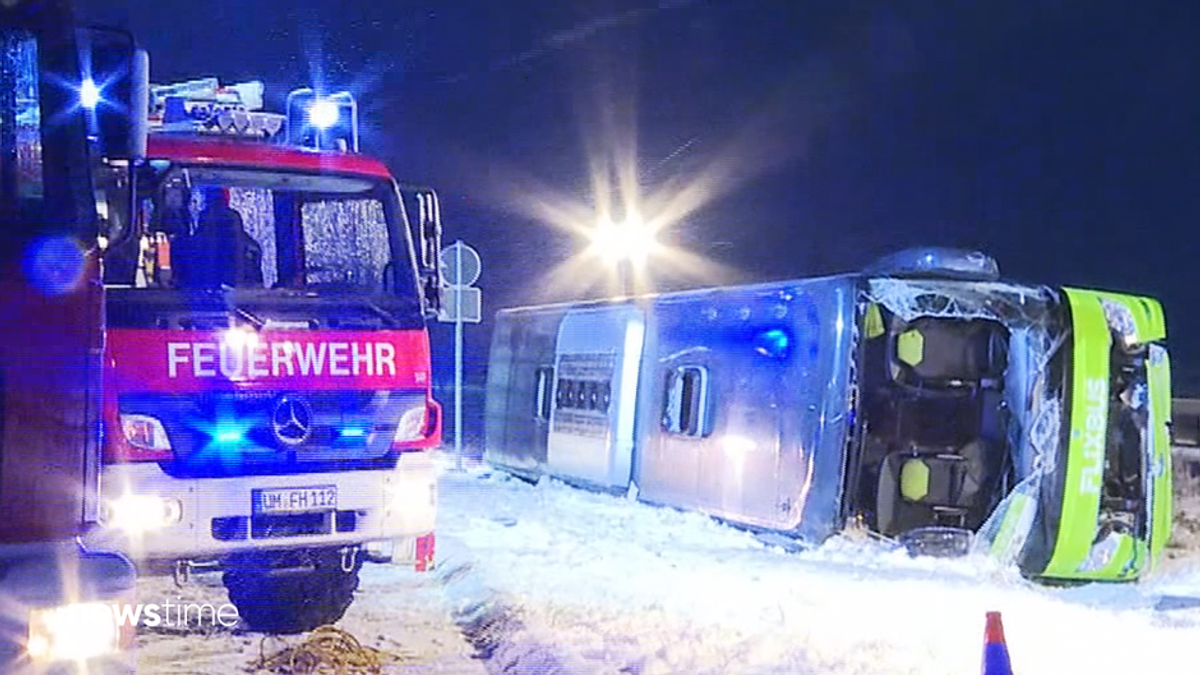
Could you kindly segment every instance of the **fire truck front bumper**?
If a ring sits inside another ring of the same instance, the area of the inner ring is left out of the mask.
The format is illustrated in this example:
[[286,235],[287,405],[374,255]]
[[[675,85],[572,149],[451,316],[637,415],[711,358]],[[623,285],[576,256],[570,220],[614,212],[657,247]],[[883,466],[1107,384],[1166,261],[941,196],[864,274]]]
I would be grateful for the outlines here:
[[203,561],[250,549],[283,549],[369,545],[373,549],[395,544],[400,551],[413,548],[415,540],[433,533],[436,513],[436,465],[424,452],[402,456],[395,469],[177,480],[163,472],[156,463],[107,465],[101,478],[104,503],[102,522],[84,537],[89,546],[121,551],[140,562]]

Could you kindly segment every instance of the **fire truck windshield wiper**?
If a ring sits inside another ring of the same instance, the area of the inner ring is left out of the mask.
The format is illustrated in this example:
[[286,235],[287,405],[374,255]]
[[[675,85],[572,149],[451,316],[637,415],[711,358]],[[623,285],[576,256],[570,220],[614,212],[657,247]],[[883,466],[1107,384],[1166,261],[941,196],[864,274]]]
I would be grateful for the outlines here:
[[253,325],[257,329],[262,329],[266,322],[265,320],[241,306],[232,307],[238,315]]
[[382,307],[368,298],[361,298],[360,302],[387,323],[393,326],[397,325],[396,315],[392,312]]

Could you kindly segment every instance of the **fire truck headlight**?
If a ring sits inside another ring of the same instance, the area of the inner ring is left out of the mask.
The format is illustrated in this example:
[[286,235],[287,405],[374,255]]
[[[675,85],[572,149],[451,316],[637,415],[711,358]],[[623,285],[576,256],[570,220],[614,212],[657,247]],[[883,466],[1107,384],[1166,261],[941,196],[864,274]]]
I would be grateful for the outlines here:
[[308,112],[309,121],[312,126],[323,131],[332,127],[339,121],[340,113],[339,107],[336,102],[326,99],[318,99],[310,105]]
[[98,602],[87,602],[31,611],[26,651],[34,662],[65,661],[83,661],[115,653],[120,649],[121,634],[116,614],[109,605]]
[[132,533],[144,532],[159,529],[178,522],[182,519],[182,504],[178,499],[147,495],[127,494],[105,503],[100,519],[105,525]]
[[138,414],[124,414],[120,415],[122,428],[126,441],[137,448],[146,450],[165,451],[171,450],[171,444],[164,427],[160,420],[151,416]]
[[391,485],[387,493],[388,502],[387,506],[392,515],[405,516],[411,517],[415,514],[422,514],[433,513],[437,503],[437,485],[432,470],[430,473],[413,475],[407,478],[401,478]]
[[410,408],[403,413],[397,426],[393,441],[398,443],[418,441],[424,438],[426,422],[426,408],[424,404]]

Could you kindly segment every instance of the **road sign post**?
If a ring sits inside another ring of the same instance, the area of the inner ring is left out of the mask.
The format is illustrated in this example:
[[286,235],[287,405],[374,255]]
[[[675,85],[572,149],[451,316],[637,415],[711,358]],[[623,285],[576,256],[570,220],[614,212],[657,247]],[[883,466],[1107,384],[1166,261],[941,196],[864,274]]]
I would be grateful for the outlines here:
[[442,250],[439,256],[444,279],[448,282],[451,300],[439,315],[439,321],[454,321],[455,327],[454,438],[456,471],[462,471],[462,383],[463,327],[464,322],[478,323],[481,319],[481,290],[471,286],[481,275],[481,261],[477,252],[460,240]]

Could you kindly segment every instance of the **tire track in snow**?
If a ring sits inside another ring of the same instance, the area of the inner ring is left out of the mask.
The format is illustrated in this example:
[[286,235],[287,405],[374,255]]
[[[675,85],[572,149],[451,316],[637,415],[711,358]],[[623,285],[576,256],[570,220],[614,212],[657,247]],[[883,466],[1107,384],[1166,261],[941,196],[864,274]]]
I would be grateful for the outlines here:
[[477,657],[484,661],[489,673],[496,675],[577,675],[564,665],[553,646],[535,638],[530,634],[520,617],[521,608],[487,586],[463,545],[452,538],[444,541],[453,552],[443,560],[435,571],[451,606],[451,617],[466,639],[477,651]]

